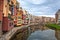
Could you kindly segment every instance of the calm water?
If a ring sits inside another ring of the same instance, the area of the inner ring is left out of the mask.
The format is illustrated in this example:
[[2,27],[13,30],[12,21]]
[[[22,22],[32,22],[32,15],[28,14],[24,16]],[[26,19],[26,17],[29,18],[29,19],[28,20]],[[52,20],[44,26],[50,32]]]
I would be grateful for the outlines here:
[[55,36],[55,31],[50,29],[46,30],[40,31],[42,30],[36,31],[29,36],[28,40],[57,40]]

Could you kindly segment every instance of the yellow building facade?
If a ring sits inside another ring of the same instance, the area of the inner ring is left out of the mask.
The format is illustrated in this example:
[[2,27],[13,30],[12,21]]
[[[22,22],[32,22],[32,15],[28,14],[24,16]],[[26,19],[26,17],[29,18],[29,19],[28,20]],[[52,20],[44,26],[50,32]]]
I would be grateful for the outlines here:
[[11,9],[9,8],[13,5],[15,8],[16,4],[16,0],[4,0],[3,9],[4,16],[8,16],[8,13],[11,14],[11,10],[10,12]]
[[22,16],[23,12],[22,9],[19,8],[18,12],[17,13],[17,25],[20,26],[22,25]]
[[7,0],[4,0],[3,9],[4,16],[8,16],[9,8],[9,6]]

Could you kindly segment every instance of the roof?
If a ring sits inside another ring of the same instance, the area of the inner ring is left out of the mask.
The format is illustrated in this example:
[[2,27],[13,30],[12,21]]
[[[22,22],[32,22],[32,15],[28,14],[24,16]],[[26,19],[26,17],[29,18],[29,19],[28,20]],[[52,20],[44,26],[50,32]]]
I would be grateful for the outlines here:
[[56,14],[60,14],[60,8],[56,13]]

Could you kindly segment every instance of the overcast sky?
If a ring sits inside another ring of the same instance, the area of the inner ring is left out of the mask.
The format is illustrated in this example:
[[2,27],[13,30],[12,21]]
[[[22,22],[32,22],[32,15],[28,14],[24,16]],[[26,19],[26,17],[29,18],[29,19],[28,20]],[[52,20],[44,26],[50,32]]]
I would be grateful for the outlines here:
[[25,9],[30,13],[34,15],[39,16],[41,15],[42,17],[42,15],[47,16],[49,16],[54,17],[54,16],[58,9],[60,9],[60,0],[18,0],[20,4],[21,7]]

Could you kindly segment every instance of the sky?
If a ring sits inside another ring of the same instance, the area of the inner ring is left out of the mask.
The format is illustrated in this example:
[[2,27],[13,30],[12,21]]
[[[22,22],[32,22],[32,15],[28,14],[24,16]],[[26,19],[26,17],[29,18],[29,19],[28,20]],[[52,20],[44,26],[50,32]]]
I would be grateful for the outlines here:
[[19,4],[20,2],[20,7],[21,7],[29,12],[30,14],[38,16],[47,16],[54,17],[56,12],[58,11],[59,8],[60,10],[60,0],[18,0]]

